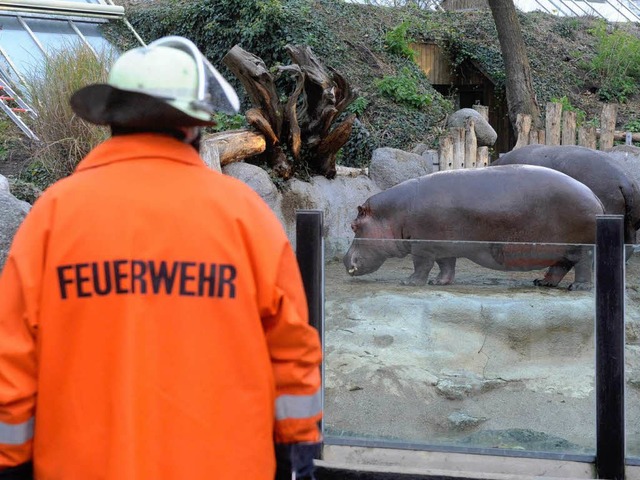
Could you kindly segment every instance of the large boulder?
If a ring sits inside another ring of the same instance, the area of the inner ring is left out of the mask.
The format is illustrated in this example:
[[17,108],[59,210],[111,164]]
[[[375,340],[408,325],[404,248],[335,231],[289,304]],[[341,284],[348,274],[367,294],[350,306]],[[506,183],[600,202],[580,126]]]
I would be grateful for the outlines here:
[[3,267],[15,233],[30,209],[30,205],[26,202],[19,200],[10,193],[8,180],[4,176],[0,175],[0,271]]
[[240,180],[254,190],[269,206],[274,212],[280,221],[284,224],[284,219],[281,208],[281,195],[277,188],[265,170],[258,166],[243,162],[234,162],[222,167],[222,173],[233,177]]
[[448,128],[455,127],[464,127],[468,118],[473,118],[475,122],[475,129],[478,146],[490,146],[494,145],[497,139],[497,133],[478,111],[471,108],[463,108],[449,115],[446,125]]
[[319,210],[323,211],[325,244],[329,256],[335,249],[342,249],[350,242],[353,234],[349,226],[357,213],[356,208],[370,196],[381,190],[367,175],[349,176],[339,175],[331,181],[321,176],[314,176],[307,182],[295,179],[285,182],[279,191],[267,173],[260,167],[242,162],[236,162],[222,167],[223,174],[235,177],[248,185],[262,197],[280,220],[291,242],[295,246],[296,211],[306,209]]
[[285,220],[285,228],[291,237],[295,235],[295,211],[301,209],[311,209],[323,211],[325,246],[325,253],[330,256],[338,251],[342,253],[353,237],[350,225],[357,215],[357,206],[362,204],[370,196],[380,191],[379,187],[366,175],[362,175],[355,177],[345,177],[339,176],[331,180],[321,176],[313,176],[309,182],[304,182],[297,179],[289,180],[282,194],[282,210]]
[[384,147],[374,150],[369,170],[369,176],[376,184],[380,189],[385,190],[397,184],[409,179],[419,177],[437,171],[438,155],[436,151],[427,149],[421,150],[421,154],[409,152],[393,148]]

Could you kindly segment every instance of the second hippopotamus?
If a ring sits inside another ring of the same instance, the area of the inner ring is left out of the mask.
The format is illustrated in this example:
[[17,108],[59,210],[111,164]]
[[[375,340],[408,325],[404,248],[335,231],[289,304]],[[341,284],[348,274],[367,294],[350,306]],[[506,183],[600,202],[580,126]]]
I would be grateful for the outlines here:
[[585,289],[591,286],[591,245],[595,242],[596,216],[604,213],[603,205],[593,192],[582,183],[558,171],[536,166],[509,165],[480,169],[442,171],[406,181],[372,196],[358,208],[358,215],[351,225],[356,237],[342,260],[349,274],[357,276],[375,272],[387,258],[412,255],[414,272],[404,284],[424,285],[435,262],[440,266],[440,272],[434,284],[451,284],[454,279],[456,258],[464,257],[484,267],[497,270],[528,271],[550,267],[543,278],[534,282],[542,286],[557,286],[571,268],[575,267],[575,280],[570,289]]
[[633,245],[636,241],[636,232],[640,226],[640,190],[633,180],[629,178],[623,170],[611,160],[605,152],[595,150],[580,146],[564,145],[560,146],[530,145],[510,151],[493,162],[492,166],[519,164],[524,165],[536,165],[554,169],[568,175],[589,187],[603,203],[606,213],[624,215],[624,235],[625,243]]

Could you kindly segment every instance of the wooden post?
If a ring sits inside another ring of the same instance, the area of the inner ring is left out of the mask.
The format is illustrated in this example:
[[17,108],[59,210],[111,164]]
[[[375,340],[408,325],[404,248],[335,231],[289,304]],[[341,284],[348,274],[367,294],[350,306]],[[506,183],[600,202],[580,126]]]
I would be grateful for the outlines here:
[[546,108],[546,116],[545,120],[546,134],[546,145],[560,145],[561,135],[561,126],[562,104],[558,103],[548,102]]
[[478,148],[477,153],[477,159],[476,166],[477,168],[486,167],[489,165],[489,147],[485,146],[484,146]]
[[599,146],[599,150],[606,150],[613,147],[614,135],[617,113],[617,104],[605,104],[603,107],[600,120],[601,126],[601,132]]
[[453,144],[453,168],[458,169],[465,168],[465,160],[464,156],[465,152],[465,129],[461,127],[454,127],[449,129],[452,136]]
[[546,143],[546,133],[545,129],[542,129],[538,130],[538,143],[542,145],[545,145]]
[[488,106],[480,105],[473,105],[472,108],[478,112],[480,113],[484,120],[488,122],[489,118],[488,111]]
[[451,135],[442,135],[439,140],[439,170],[453,170],[453,140]]
[[576,145],[576,111],[565,111],[562,115],[562,132],[561,141],[562,145]]
[[530,143],[530,135],[532,120],[531,115],[527,114],[518,113],[516,121],[517,141],[513,149],[517,149]]
[[595,149],[597,148],[596,132],[596,128],[593,126],[582,126],[578,128],[578,145],[588,148]]
[[633,137],[632,132],[626,132],[625,135],[625,145],[631,146],[632,144],[633,146]]
[[465,138],[464,161],[466,168],[475,168],[477,160],[477,139],[475,131],[475,120],[469,116],[465,123]]
[[531,145],[539,144],[540,143],[539,138],[539,134],[538,130],[534,128],[530,130],[528,144]]

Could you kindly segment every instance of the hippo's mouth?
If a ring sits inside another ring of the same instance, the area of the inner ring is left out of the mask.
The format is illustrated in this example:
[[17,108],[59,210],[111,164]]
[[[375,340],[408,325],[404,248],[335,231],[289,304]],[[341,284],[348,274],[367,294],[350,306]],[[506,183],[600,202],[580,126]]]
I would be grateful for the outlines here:
[[381,264],[379,265],[362,265],[358,266],[352,265],[346,268],[348,275],[354,277],[361,276],[372,273],[378,270]]

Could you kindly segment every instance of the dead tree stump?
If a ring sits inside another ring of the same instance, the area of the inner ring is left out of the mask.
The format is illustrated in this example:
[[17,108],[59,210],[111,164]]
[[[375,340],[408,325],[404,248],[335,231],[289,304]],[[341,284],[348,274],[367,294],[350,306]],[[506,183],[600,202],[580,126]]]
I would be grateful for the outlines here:
[[288,66],[278,67],[278,73],[292,73],[296,83],[294,90],[283,105],[275,85],[275,79],[261,59],[236,45],[223,57],[223,62],[240,81],[246,90],[253,107],[245,113],[248,123],[265,137],[266,147],[263,155],[279,177],[288,179],[302,162],[306,163],[312,172],[332,179],[336,173],[336,156],[339,150],[347,141],[351,133],[355,115],[350,115],[337,125],[333,124],[356,97],[345,78],[333,69],[323,67],[309,47],[288,45],[284,47],[294,63]]

